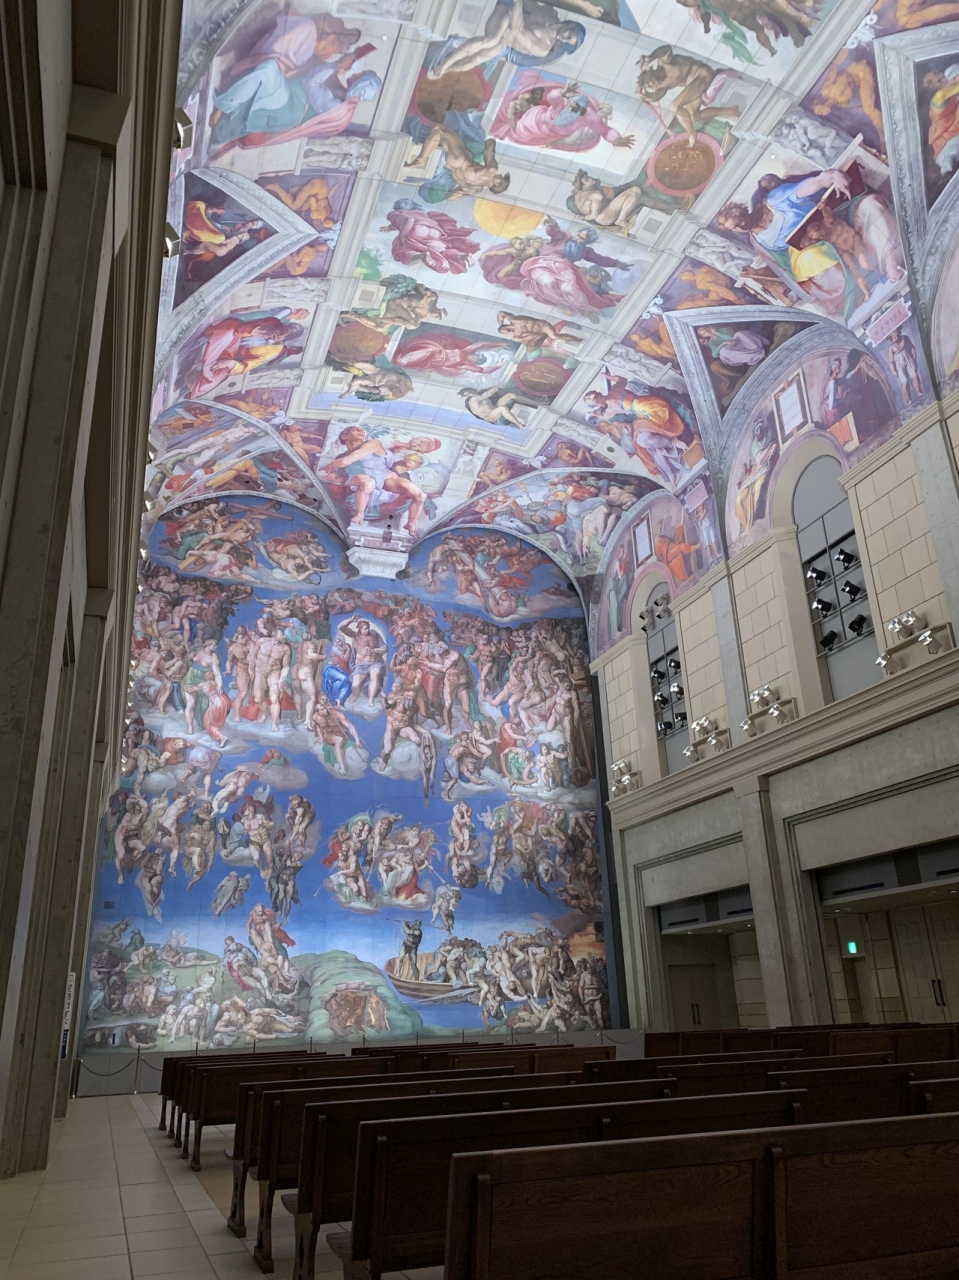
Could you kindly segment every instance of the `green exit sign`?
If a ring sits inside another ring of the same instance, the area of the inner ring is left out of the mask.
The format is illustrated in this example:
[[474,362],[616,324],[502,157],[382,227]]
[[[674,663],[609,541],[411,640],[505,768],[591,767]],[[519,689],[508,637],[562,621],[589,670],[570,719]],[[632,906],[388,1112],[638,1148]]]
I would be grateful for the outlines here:
[[846,945],[847,953],[851,955],[856,955],[858,952],[858,946],[855,941],[849,940]]

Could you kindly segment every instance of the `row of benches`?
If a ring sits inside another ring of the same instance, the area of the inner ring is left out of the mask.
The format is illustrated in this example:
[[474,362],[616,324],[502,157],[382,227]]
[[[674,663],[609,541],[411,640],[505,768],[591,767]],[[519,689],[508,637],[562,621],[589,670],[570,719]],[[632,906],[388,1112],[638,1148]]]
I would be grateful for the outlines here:
[[[242,1061],[172,1060],[164,1066],[163,1095],[193,1122],[196,1164],[202,1123],[221,1123],[207,1103],[234,1082],[234,1193],[230,1227],[244,1234],[243,1203],[247,1175],[255,1176],[260,1195],[255,1256],[263,1271],[272,1271],[271,1214],[276,1193],[295,1188],[282,1199],[296,1221],[295,1280],[310,1280],[320,1225],[352,1218],[352,1234],[327,1237],[351,1276],[445,1263],[447,1277],[541,1276],[641,1274],[628,1269],[596,1271],[594,1254],[564,1247],[549,1265],[536,1249],[519,1264],[530,1230],[547,1235],[552,1229],[541,1208],[558,1196],[566,1229],[590,1205],[601,1205],[603,1222],[611,1207],[637,1218],[636,1230],[653,1229],[646,1202],[627,1189],[649,1179],[634,1147],[668,1146],[686,1133],[692,1143],[717,1130],[816,1132],[809,1121],[843,1122],[859,1117],[899,1116],[959,1106],[959,1061],[895,1062],[901,1048],[893,1041],[882,1050],[810,1060],[796,1047],[666,1059],[614,1060],[612,1049],[594,1062],[597,1051],[526,1047],[486,1051],[470,1046],[417,1051],[418,1072],[396,1070],[412,1062],[378,1052],[346,1059],[297,1054]],[[757,1210],[748,1226],[761,1262],[784,1220]],[[588,1172],[586,1186],[577,1188],[575,1162],[599,1141],[612,1160],[604,1174]],[[719,1271],[674,1261],[662,1274],[698,1276],[781,1274],[776,1271]],[[953,1046],[934,1029],[908,1028],[914,1046],[944,1050]],[[522,1187],[546,1180],[530,1201]],[[699,1176],[705,1194],[713,1175],[701,1168]],[[902,1275],[926,1275],[912,1260]],[[632,1238],[628,1222],[610,1228]],[[681,1232],[683,1256],[694,1259]],[[342,1071],[352,1061],[356,1075]]]

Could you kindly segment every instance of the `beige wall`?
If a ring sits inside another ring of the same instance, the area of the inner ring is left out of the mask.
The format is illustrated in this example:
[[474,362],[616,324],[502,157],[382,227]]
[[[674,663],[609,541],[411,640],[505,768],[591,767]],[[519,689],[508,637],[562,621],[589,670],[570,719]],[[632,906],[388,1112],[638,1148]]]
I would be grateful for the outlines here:
[[777,687],[782,697],[797,696],[793,656],[788,645],[785,627],[780,547],[774,543],[733,572],[733,589],[737,610],[747,688],[752,690],[768,683]]
[[707,715],[724,728],[728,727],[725,689],[723,684],[718,638],[711,594],[706,591],[686,605],[681,601],[677,603],[675,610],[684,659],[684,686],[686,691],[690,722]]
[[[884,628],[890,619],[911,609],[921,613],[932,626],[948,619],[941,577],[918,482],[913,454],[908,447],[857,482],[855,493],[861,516],[865,547],[876,593],[873,605],[877,632]],[[915,652],[908,655],[913,661],[922,661],[923,654]]]

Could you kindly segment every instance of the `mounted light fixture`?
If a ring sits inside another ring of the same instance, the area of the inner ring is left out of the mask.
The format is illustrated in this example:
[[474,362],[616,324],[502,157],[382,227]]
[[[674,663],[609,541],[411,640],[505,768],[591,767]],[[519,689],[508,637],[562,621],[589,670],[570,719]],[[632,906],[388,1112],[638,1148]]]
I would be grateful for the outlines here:
[[660,736],[664,736],[673,730],[673,724],[671,721],[663,720],[656,723],[657,734]]
[[691,743],[684,748],[682,754],[692,763],[699,762],[702,758],[700,743]]
[[825,618],[833,611],[835,607],[832,602],[818,597],[817,596],[810,607],[819,613],[821,618]]
[[834,560],[838,563],[842,565],[843,569],[848,571],[858,560],[858,556],[854,553],[844,548],[840,548],[834,555]]
[[646,624],[653,620],[653,611],[651,607],[647,607],[639,612],[638,616],[641,622]]
[[817,587],[821,585],[828,580],[829,575],[821,569],[810,566],[806,572],[806,578],[814,582]]
[[926,624],[923,616],[910,609],[899,616],[891,619],[887,624],[887,629],[899,640],[904,640],[913,636],[915,632],[923,630]]
[[863,592],[863,587],[847,579],[843,584],[840,590],[849,597],[850,601],[855,601]]
[[862,635],[869,622],[868,616],[863,614],[859,614],[848,623],[848,627],[857,637]]
[[177,150],[190,148],[193,144],[194,125],[192,119],[181,106],[177,106],[174,111],[172,147]]
[[679,728],[685,728],[688,722],[688,717],[686,711],[675,711],[675,717]]
[[739,729],[749,738],[757,737],[758,731],[757,726],[751,718],[747,717],[739,723]]
[[661,683],[667,678],[667,673],[658,667],[652,668],[650,673],[652,683],[656,684]]
[[765,710],[772,704],[779,700],[779,692],[767,684],[749,693],[749,700],[751,704],[759,710]]
[[930,654],[936,654],[940,652],[942,648],[941,644],[930,629],[926,629],[918,635],[917,639],[919,644],[923,645]]
[[839,638],[839,634],[835,630],[831,630],[820,637],[819,643],[826,652],[831,651]]
[[684,696],[684,687],[678,682],[673,682],[669,687],[669,691],[674,697],[681,698]]
[[670,597],[666,592],[653,599],[652,605],[656,619],[662,619],[666,617],[670,614]]
[[898,664],[889,652],[882,652],[876,660],[876,664],[887,674],[891,674],[898,670]]
[[656,706],[661,709],[667,707],[670,701],[669,697],[661,691],[655,694],[653,700]]
[[180,255],[181,241],[179,233],[169,222],[166,221],[163,236],[163,256],[167,259],[172,259]]
[[678,674],[681,670],[681,663],[676,657],[669,658],[666,665],[668,670]]

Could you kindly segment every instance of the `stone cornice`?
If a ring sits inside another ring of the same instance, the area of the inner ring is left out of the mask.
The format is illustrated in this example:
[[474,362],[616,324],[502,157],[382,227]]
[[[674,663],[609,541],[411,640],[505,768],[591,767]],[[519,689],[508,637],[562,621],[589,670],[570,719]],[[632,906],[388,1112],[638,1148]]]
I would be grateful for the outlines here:
[[959,703],[959,650],[951,650],[917,667],[884,678],[881,683],[861,693],[832,704],[681,772],[608,803],[615,830],[622,831],[744,786],[746,779],[778,773],[929,715]]
[[602,670],[620,655],[629,651],[640,644],[645,644],[645,637],[630,634],[626,636],[596,659],[591,662],[590,667],[591,673],[596,674]]

